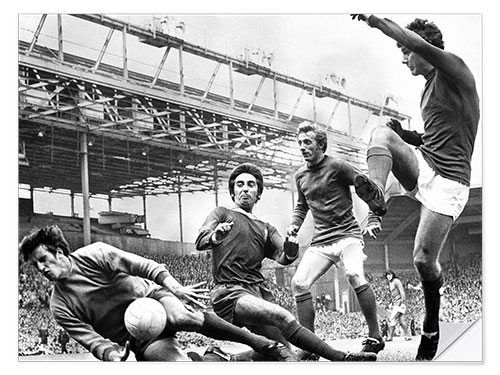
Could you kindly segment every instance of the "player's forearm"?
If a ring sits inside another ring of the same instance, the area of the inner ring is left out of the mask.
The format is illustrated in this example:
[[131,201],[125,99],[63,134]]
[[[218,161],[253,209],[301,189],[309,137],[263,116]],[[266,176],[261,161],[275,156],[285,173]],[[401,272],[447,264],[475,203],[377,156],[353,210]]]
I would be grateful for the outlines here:
[[103,337],[92,329],[91,325],[68,318],[64,319],[65,318],[56,317],[56,322],[68,332],[69,336],[85,348],[94,355],[94,357],[100,360],[104,360],[105,350],[117,345],[110,340]]
[[224,222],[224,218],[217,209],[210,213],[201,227],[198,233],[197,238],[195,242],[195,248],[199,251],[210,250],[214,244],[218,244],[212,241],[214,232],[216,228],[219,223]]
[[298,183],[296,183],[297,189],[298,198],[293,212],[292,221],[290,225],[296,225],[299,230],[304,221],[308,211],[309,207],[307,203],[306,198],[300,187]]
[[161,285],[163,286],[175,294],[176,291],[183,287],[172,275],[169,275],[163,279]]
[[206,228],[205,229],[201,229],[197,237],[195,242],[195,246],[196,250],[201,251],[206,250],[210,250],[212,246],[212,242],[211,239],[214,232],[212,229]]
[[135,254],[108,246],[103,248],[104,259],[104,264],[109,265],[109,269],[112,273],[121,272],[151,280],[156,282],[160,274],[166,271],[165,265],[159,263],[151,259],[145,258]]
[[308,210],[308,206],[304,205],[299,202],[298,202],[294,210],[291,223],[289,224],[292,225],[297,226],[298,230],[301,227],[306,217]]
[[366,23],[371,27],[378,29],[401,45],[410,50],[418,53],[426,46],[426,42],[415,33],[405,28],[403,28],[390,19],[384,18],[382,19],[374,15],[370,15]]

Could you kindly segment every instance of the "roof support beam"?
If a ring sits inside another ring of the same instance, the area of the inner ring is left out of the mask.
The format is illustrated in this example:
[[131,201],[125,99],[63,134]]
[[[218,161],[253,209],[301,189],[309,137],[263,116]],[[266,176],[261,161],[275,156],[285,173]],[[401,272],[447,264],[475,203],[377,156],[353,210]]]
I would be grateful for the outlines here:
[[210,79],[202,97],[202,101],[206,99],[210,90],[212,86],[216,76],[221,66],[221,64],[222,63],[218,62]]
[[60,61],[64,61],[63,41],[62,19],[62,15],[60,14],[57,15],[58,35],[58,56]]
[[107,36],[99,55],[93,68],[91,69],[96,70],[97,70],[104,56],[106,50],[108,46],[114,31],[114,29],[110,28]]
[[34,46],[35,46],[42,29],[42,28],[47,17],[47,14],[43,14],[38,25],[31,42],[27,52],[28,56],[33,50]]
[[411,224],[418,218],[420,214],[420,210],[415,210],[412,214],[405,219],[393,232],[386,237],[385,242],[386,243],[392,242],[395,239]]
[[160,74],[163,69],[165,63],[171,48],[172,47],[168,46],[164,54],[158,67],[152,82],[151,84],[153,87],[156,83],[158,79]]

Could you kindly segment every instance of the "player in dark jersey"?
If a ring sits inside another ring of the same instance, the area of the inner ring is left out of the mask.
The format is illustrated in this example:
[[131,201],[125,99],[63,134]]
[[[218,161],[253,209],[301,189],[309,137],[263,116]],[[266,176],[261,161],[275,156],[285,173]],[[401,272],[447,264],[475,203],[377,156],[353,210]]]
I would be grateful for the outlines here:
[[287,266],[298,258],[298,248],[296,237],[290,237],[284,240],[273,226],[255,217],[252,213],[255,204],[260,198],[263,191],[263,177],[259,169],[252,164],[246,163],[238,166],[231,173],[229,179],[229,192],[235,204],[234,208],[217,207],[209,214],[200,230],[195,244],[198,250],[212,250],[212,264],[215,287],[211,292],[211,298],[216,314],[228,321],[239,326],[244,326],[254,332],[278,341],[291,348],[291,344],[299,348],[333,361],[373,361],[377,359],[375,353],[348,353],[334,349],[297,321],[291,312],[276,304],[271,292],[264,284],[265,279],[261,272],[262,263],[265,257]]
[[[352,18],[366,22],[370,27],[378,29],[398,43],[403,55],[402,61],[410,70],[412,75],[424,77],[426,81],[421,100],[421,112],[424,123],[423,134],[404,130],[398,120],[392,119],[384,126],[376,127],[372,132],[367,151],[367,161],[370,179],[377,183],[377,189],[384,189],[391,170],[408,194],[422,203],[419,222],[414,245],[413,262],[422,280],[425,304],[425,317],[423,325],[423,333],[416,357],[417,360],[432,360],[436,354],[439,341],[439,330],[440,288],[443,284],[442,270],[439,261],[440,252],[453,223],[462,212],[469,196],[471,161],[480,114],[479,101],[475,80],[470,70],[460,57],[450,52],[445,51],[441,33],[436,24],[417,18],[404,29],[389,19],[366,14],[353,14]],[[379,201],[381,197],[374,196],[374,200]],[[364,190],[370,190],[368,185]]]
[[[350,188],[362,174],[346,161],[325,154],[327,147],[327,134],[315,124],[304,122],[298,126],[297,139],[301,153],[306,163],[295,174],[298,197],[291,223],[287,229],[287,235],[297,234],[309,210],[314,218],[314,233],[311,244],[305,253],[292,280],[292,286],[295,298],[299,320],[304,326],[314,332],[315,313],[310,288],[331,266],[343,264],[347,278],[354,291],[368,326],[368,336],[363,342],[363,351],[377,353],[385,348],[378,322],[376,301],[373,291],[365,277],[363,264],[366,257],[361,229],[353,213],[353,202]],[[308,352],[302,354],[308,357]]]
[[[191,304],[204,309],[205,305],[196,299],[207,299],[206,289],[198,289],[199,285],[183,286],[170,274],[165,265],[101,242],[90,244],[72,252],[60,229],[56,226],[47,226],[24,237],[20,244],[20,252],[43,276],[54,283],[50,303],[50,309],[57,323],[67,331],[69,335],[92,353],[96,358],[106,361],[125,361],[131,349],[139,361],[216,361],[222,358],[229,360],[245,360],[246,356],[231,356],[214,347],[202,357],[193,352],[187,354],[183,353],[175,333],[182,330],[196,332],[218,340],[232,340],[249,345],[270,360],[289,360],[293,354],[286,356],[279,349],[277,343],[265,337],[254,334],[228,323],[211,312],[193,310]],[[142,297],[154,298],[162,304],[166,313],[166,328],[159,336],[150,340],[139,340],[129,335],[124,322],[124,314],[130,303]]]
[[391,304],[392,308],[389,320],[389,329],[387,341],[392,341],[394,336],[395,330],[398,323],[403,331],[405,340],[409,341],[411,338],[404,316],[406,312],[406,295],[402,283],[393,270],[386,270],[385,276],[389,284],[389,287],[391,299]]

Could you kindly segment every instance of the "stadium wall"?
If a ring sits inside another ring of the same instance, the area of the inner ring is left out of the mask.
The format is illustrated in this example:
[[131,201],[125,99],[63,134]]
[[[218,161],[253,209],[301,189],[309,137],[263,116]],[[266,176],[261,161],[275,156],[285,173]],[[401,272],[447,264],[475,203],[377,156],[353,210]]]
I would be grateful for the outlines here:
[[[178,255],[200,254],[195,249],[194,243],[179,242],[173,241],[166,241],[158,239],[109,233],[104,233],[104,230],[100,230],[101,233],[96,233],[98,224],[92,220],[91,225],[94,227],[91,234],[91,242],[102,241],[123,250],[144,255],[148,253],[155,255],[169,254]],[[63,232],[71,248],[74,249],[84,246],[83,236],[81,226],[81,219],[77,218],[64,217],[48,214],[35,214],[31,216],[25,216],[19,217],[18,232],[18,237],[19,241],[26,235],[36,228],[41,228],[47,225],[57,224]]]

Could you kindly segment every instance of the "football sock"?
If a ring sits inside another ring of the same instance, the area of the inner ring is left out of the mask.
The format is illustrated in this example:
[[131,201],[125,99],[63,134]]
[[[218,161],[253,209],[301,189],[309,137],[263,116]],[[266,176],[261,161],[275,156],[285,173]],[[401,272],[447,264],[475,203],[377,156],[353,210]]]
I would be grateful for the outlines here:
[[314,306],[312,300],[312,296],[310,292],[308,292],[295,296],[297,311],[298,319],[301,324],[308,329],[313,332],[314,332],[315,311]]
[[391,326],[389,327],[388,340],[392,340],[394,335],[396,326]]
[[285,329],[283,333],[284,337],[291,343],[297,347],[309,352],[316,354],[326,359],[333,361],[342,361],[345,357],[346,353],[332,348],[308,329],[299,324],[296,320],[293,320]]
[[377,309],[376,300],[372,289],[369,284],[365,284],[354,289],[361,309],[363,314],[365,318],[369,329],[368,336],[379,340],[383,340],[382,339],[379,328],[377,317]]
[[256,335],[249,331],[243,329],[225,321],[214,313],[208,312],[203,312],[204,320],[202,327],[197,332],[205,336],[219,340],[224,340],[237,342],[245,344],[258,351],[261,351],[264,346],[271,345],[275,342],[262,336]]
[[431,333],[439,331],[439,321],[440,299],[440,291],[439,291],[443,284],[443,278],[442,273],[438,278],[432,281],[422,281],[422,288],[424,295],[426,313],[423,325],[423,331],[427,333]]
[[402,318],[400,322],[400,323],[403,330],[404,335],[405,337],[409,337],[411,336],[409,332],[408,325],[405,323],[404,322]]
[[392,155],[388,149],[384,147],[378,146],[373,146],[368,148],[367,153],[367,164],[369,172],[369,178],[374,182],[385,192],[385,187],[388,176],[392,168]]

